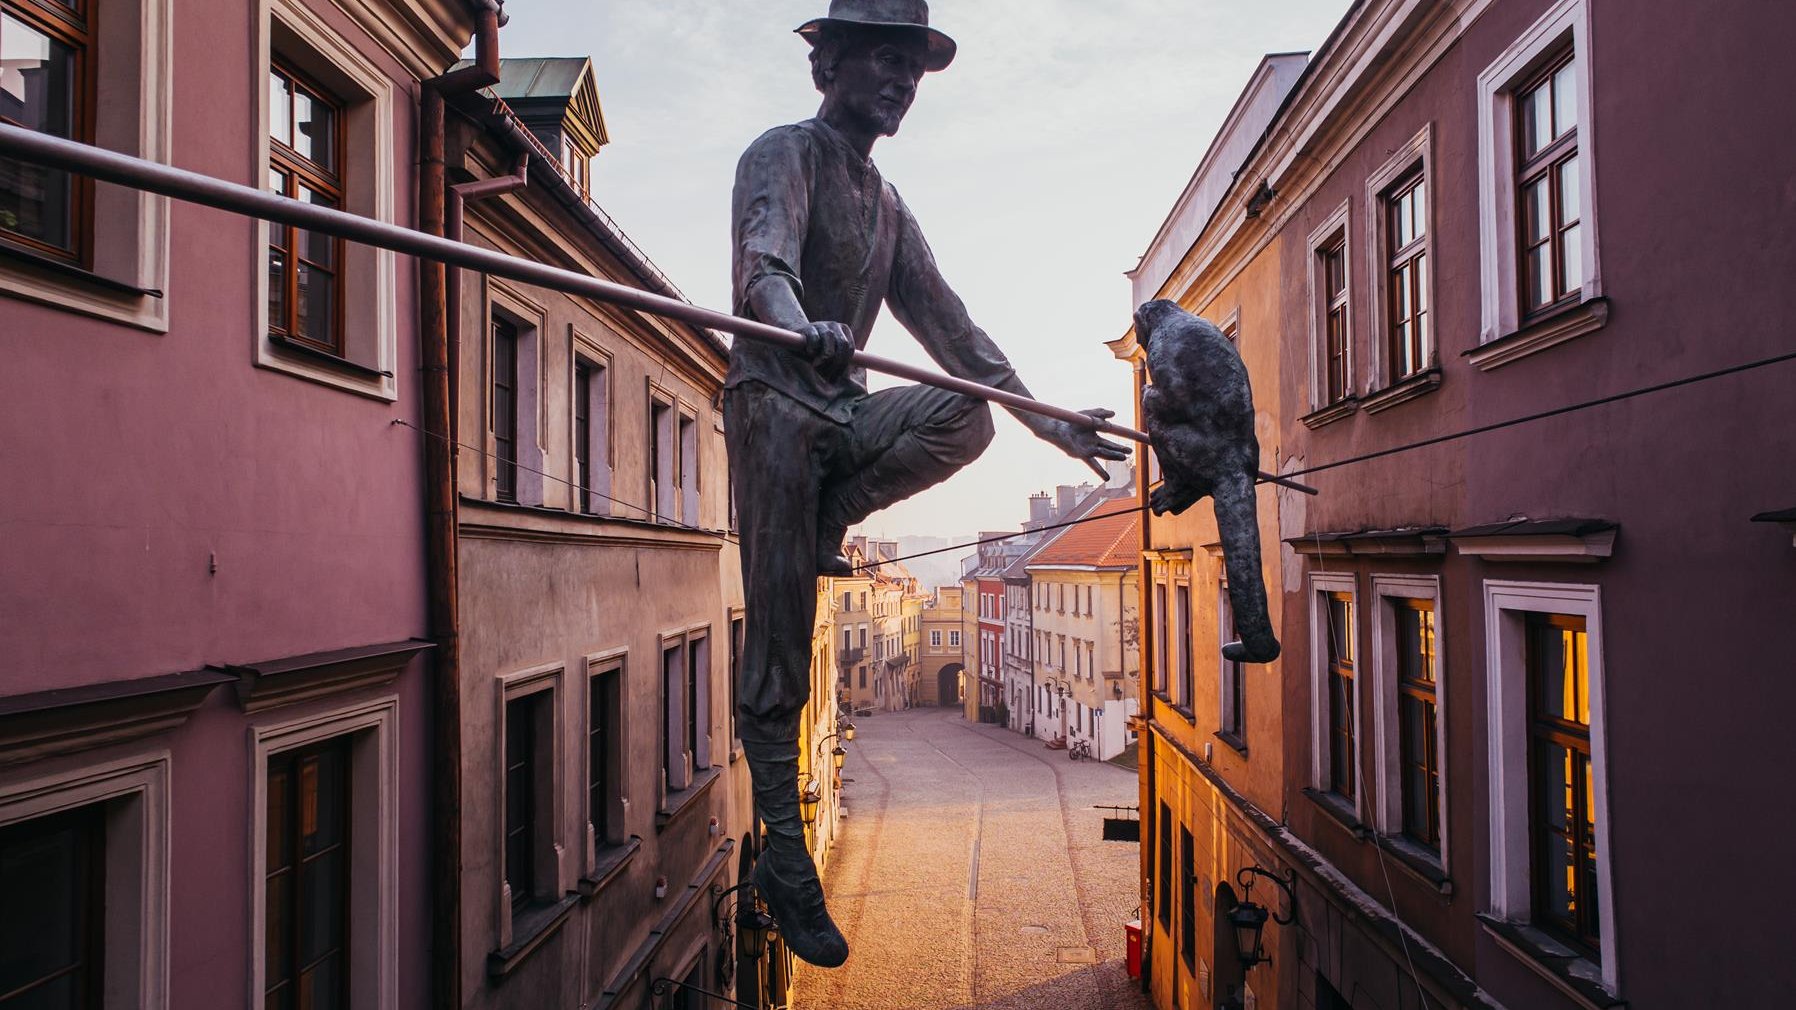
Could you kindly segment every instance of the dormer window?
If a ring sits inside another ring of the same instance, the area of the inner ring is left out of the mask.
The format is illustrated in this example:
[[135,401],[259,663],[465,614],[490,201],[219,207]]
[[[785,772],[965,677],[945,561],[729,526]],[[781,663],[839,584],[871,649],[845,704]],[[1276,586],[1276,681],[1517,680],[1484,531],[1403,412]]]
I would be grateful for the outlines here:
[[567,137],[563,135],[560,142],[560,162],[583,197],[590,197],[590,169],[591,159]]

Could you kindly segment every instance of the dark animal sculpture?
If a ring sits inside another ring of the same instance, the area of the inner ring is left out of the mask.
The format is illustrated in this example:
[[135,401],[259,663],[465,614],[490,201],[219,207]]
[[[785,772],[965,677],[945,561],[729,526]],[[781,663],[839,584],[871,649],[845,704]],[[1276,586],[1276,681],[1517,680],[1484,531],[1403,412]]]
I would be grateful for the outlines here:
[[1202,499],[1211,496],[1223,548],[1236,629],[1242,640],[1224,645],[1223,655],[1233,662],[1266,663],[1276,659],[1281,649],[1270,623],[1262,574],[1255,487],[1260,458],[1248,372],[1233,345],[1215,326],[1165,299],[1143,304],[1135,315],[1137,338],[1147,352],[1150,383],[1142,399],[1147,430],[1165,479],[1149,498],[1154,514],[1180,514]]

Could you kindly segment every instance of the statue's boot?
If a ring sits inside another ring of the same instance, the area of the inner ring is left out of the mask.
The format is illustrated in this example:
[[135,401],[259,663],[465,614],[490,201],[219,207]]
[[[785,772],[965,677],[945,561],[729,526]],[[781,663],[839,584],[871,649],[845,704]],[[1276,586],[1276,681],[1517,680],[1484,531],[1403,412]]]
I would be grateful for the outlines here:
[[819,534],[817,544],[817,575],[828,577],[850,577],[856,573],[844,549],[844,542],[849,525],[825,518],[820,521]]
[[756,809],[766,829],[766,846],[753,870],[753,881],[787,946],[795,956],[818,967],[835,968],[845,963],[849,952],[847,942],[829,915],[822,887],[806,844],[800,812],[798,786],[798,748],[796,740],[767,744],[744,740],[743,744],[751,775]]

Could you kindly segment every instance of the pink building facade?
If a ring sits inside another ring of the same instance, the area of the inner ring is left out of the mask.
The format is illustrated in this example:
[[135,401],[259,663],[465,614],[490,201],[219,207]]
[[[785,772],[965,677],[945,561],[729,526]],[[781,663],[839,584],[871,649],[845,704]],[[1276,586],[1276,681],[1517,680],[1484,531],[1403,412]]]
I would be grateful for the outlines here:
[[[1787,531],[1796,499],[1796,435],[1787,418],[1796,365],[1768,362],[1791,351],[1782,278],[1796,270],[1790,173],[1796,141],[1757,124],[1756,110],[1787,89],[1780,44],[1796,27],[1788,8],[1720,11],[1662,0],[1479,0],[1431,3],[1356,3],[1221,171],[1232,175],[1178,268],[1155,275],[1137,301],[1170,291],[1224,320],[1237,311],[1243,355],[1277,355],[1279,415],[1261,418],[1262,450],[1321,494],[1277,493],[1283,646],[1280,809],[1248,799],[1209,756],[1187,758],[1238,832],[1226,845],[1240,860],[1293,882],[1294,899],[1258,878],[1253,900],[1292,920],[1264,927],[1266,961],[1244,962],[1227,930],[1234,899],[1186,898],[1184,963],[1216,939],[1190,990],[1215,1008],[1275,992],[1278,1007],[1686,1008],[1779,1006],[1795,979],[1781,939],[1796,875],[1783,857],[1783,778],[1796,565]],[[1270,300],[1247,269],[1266,250],[1280,259]]]
[[[422,1006],[430,992],[428,669],[416,264],[403,258],[3,161],[0,165],[0,424],[11,490],[0,497],[0,942],[0,999],[54,1007]],[[415,0],[349,5],[303,0],[178,5],[169,0],[3,0],[0,112],[9,121],[414,227],[419,83],[449,68],[473,32],[474,14],[459,0]]]

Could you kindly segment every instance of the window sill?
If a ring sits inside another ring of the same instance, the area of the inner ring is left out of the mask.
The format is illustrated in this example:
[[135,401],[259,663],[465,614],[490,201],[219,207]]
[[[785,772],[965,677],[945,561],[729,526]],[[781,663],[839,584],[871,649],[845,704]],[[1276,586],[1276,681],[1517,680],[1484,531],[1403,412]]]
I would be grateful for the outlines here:
[[1395,857],[1408,870],[1439,890],[1441,894],[1450,896],[1454,891],[1454,886],[1441,863],[1438,853],[1402,836],[1375,835],[1374,840],[1383,851]]
[[1494,339],[1464,354],[1470,364],[1482,371],[1490,371],[1549,348],[1595,331],[1605,326],[1609,315],[1609,299],[1599,297],[1567,306],[1543,317],[1529,322],[1514,332]]
[[596,864],[591,873],[580,878],[577,885],[579,895],[585,900],[589,900],[616,879],[633,860],[642,847],[640,837],[633,836],[623,843],[602,848],[597,855]]
[[1232,733],[1219,731],[1213,735],[1219,740],[1238,753],[1241,757],[1245,758],[1249,756],[1249,749],[1244,739]]
[[695,774],[693,781],[687,788],[669,794],[655,818],[657,833],[662,832],[685,812],[695,806],[697,802],[721,776],[721,770],[715,767],[709,767]]
[[1407,377],[1366,397],[1361,403],[1367,414],[1378,413],[1432,392],[1440,386],[1442,381],[1442,370],[1437,366]]
[[1196,720],[1194,710],[1188,707],[1176,704],[1171,704],[1171,708],[1181,716],[1186,721],[1194,725]]
[[489,976],[496,979],[507,977],[535,952],[565,923],[574,907],[581,899],[579,894],[570,894],[557,901],[534,903],[513,915],[513,944],[488,954],[487,967]]
[[291,355],[363,378],[373,379],[392,378],[393,372],[371,367],[279,334],[269,333],[268,340],[282,355]]
[[1627,1005],[1627,1001],[1608,991],[1600,981],[1602,972],[1600,965],[1530,925],[1509,922],[1487,913],[1478,913],[1477,917],[1484,929],[1504,948],[1587,1010],[1610,1010]]
[[142,298],[164,298],[161,290],[145,288],[96,273],[66,261],[18,247],[0,241],[0,257],[55,276],[113,294]]
[[1357,812],[1349,801],[1334,793],[1321,791],[1313,788],[1305,788],[1301,791],[1308,798],[1330,818],[1351,833],[1356,840],[1365,840],[1373,833],[1358,817]]
[[1299,419],[1308,429],[1315,430],[1350,416],[1360,409],[1359,399],[1353,395],[1334,403],[1317,409]]

